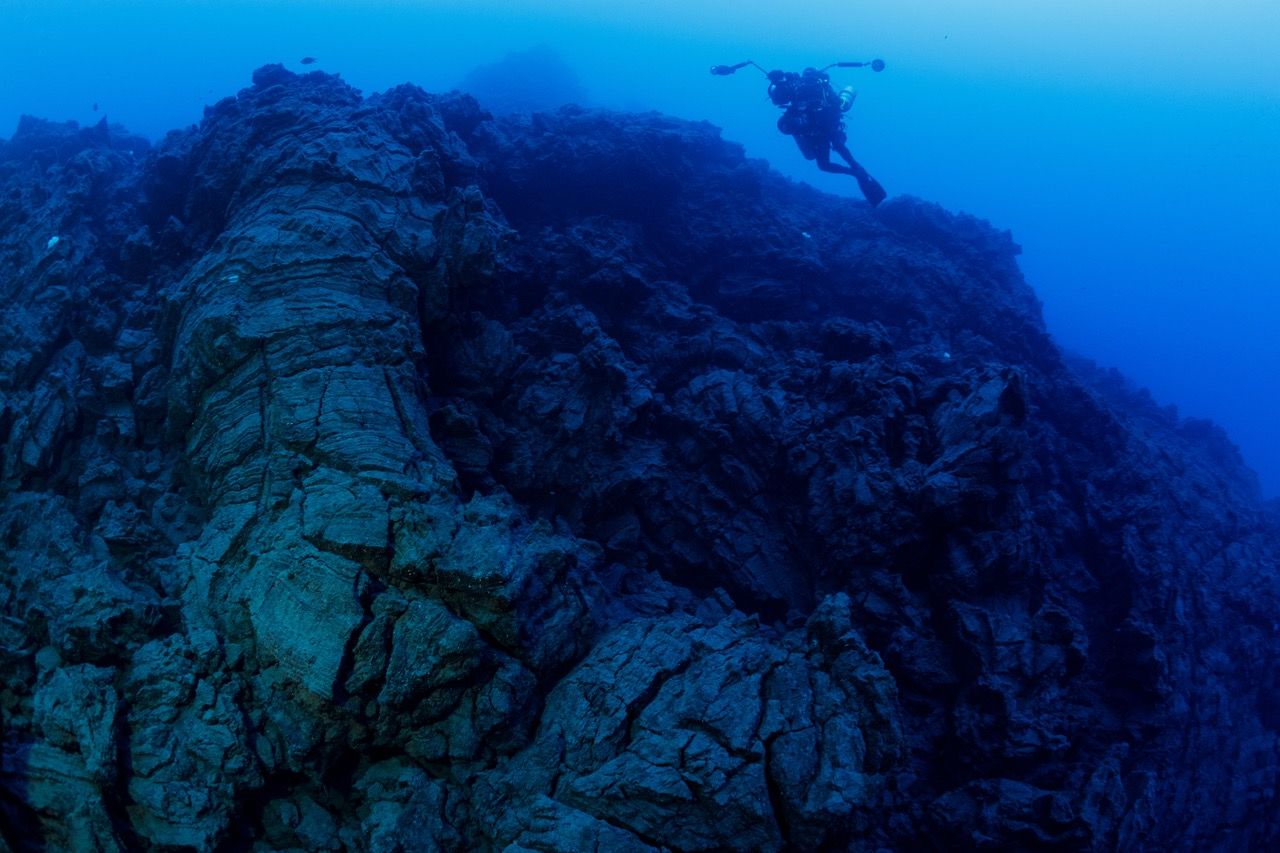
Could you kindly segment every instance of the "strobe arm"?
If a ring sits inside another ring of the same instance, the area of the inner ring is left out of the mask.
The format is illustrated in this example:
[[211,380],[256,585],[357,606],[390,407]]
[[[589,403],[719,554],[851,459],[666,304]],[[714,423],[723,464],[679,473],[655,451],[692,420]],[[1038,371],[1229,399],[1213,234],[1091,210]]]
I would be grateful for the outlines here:
[[738,70],[747,66],[754,66],[767,76],[768,72],[762,67],[753,61],[749,60],[732,65],[717,65],[710,68],[710,74],[718,76],[728,76],[733,74]]
[[882,59],[873,59],[875,60],[865,62],[851,61],[836,62],[828,66],[822,70],[832,67],[851,68],[869,67],[875,72],[882,72],[886,66]]

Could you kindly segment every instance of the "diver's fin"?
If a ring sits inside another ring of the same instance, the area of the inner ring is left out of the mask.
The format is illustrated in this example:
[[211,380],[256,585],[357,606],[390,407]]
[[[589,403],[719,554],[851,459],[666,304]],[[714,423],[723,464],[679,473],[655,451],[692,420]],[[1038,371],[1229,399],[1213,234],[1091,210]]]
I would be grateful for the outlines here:
[[862,193],[868,202],[872,207],[876,207],[887,197],[887,193],[877,181],[864,171],[864,172],[855,175]]

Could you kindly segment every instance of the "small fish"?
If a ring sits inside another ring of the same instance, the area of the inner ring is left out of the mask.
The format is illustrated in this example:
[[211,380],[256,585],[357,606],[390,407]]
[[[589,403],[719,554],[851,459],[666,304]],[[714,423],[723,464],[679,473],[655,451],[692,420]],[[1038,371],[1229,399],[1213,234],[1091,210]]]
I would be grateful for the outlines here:
[[301,59],[301,64],[306,65],[314,64],[318,61],[315,57],[307,56]]
[[98,111],[99,107],[98,103],[94,102],[92,106],[92,110],[96,113]]
[[51,250],[59,243],[61,238],[56,235],[48,239],[46,246],[46,250]]
[[812,239],[812,235],[809,232],[805,231],[801,231],[802,236],[803,236],[807,239]]

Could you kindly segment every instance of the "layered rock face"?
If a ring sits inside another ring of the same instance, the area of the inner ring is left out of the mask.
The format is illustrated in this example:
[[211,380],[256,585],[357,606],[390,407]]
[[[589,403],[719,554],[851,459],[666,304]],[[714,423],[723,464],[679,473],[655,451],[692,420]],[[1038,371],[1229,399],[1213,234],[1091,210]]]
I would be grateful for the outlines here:
[[366,99],[334,77],[263,68],[245,90],[154,147],[105,124],[89,130],[26,119],[0,155],[0,838],[23,850],[1267,849],[1280,843],[1276,788],[1280,757],[1280,527],[1221,431],[1160,409],[1117,377],[1064,358],[1047,336],[1008,235],[918,201],[898,199],[876,211],[787,182],[699,123],[571,109],[495,122],[464,95],[432,96],[408,85]]

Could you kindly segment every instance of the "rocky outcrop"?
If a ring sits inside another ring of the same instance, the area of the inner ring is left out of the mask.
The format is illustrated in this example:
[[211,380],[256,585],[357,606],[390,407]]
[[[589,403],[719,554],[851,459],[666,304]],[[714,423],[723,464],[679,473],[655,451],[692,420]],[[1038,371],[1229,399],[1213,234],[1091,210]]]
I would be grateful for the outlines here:
[[366,99],[334,77],[263,68],[250,88],[209,108],[201,124],[152,146],[104,123],[88,130],[27,119],[0,149],[0,832],[11,850],[792,849],[1262,849],[1275,844],[1280,686],[1275,674],[1280,535],[1230,442],[1211,424],[1181,421],[1117,378],[1062,355],[1048,337],[1008,235],[910,198],[872,209],[784,181],[703,124],[578,109],[494,121],[465,95],[433,96],[407,85]]
[[564,105],[588,103],[590,99],[578,75],[555,50],[543,45],[526,50],[508,53],[500,60],[473,68],[459,82],[457,88],[476,98],[484,109],[496,115],[554,110]]

